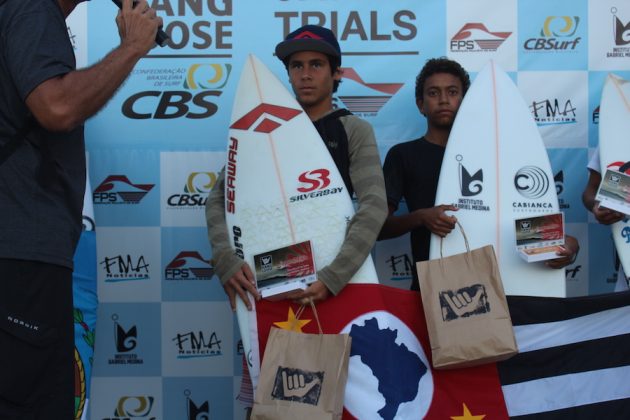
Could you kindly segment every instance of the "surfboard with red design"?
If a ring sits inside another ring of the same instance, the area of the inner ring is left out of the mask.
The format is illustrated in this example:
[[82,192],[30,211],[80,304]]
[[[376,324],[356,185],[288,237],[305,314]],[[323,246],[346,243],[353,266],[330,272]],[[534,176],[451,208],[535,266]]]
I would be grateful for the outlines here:
[[[289,245],[311,240],[316,268],[321,269],[334,260],[342,244],[349,220],[353,217],[355,210],[338,169],[315,128],[294,97],[260,60],[251,54],[245,64],[236,93],[229,133],[225,181],[226,217],[231,241],[236,251],[253,268],[253,256]],[[259,365],[257,339],[249,328],[257,321],[238,298],[237,317],[254,384],[257,378]],[[350,281],[354,283],[378,283],[373,260],[369,255],[364,264]]]
[[[494,246],[501,276],[506,294],[566,297],[566,283],[564,270],[547,268],[543,262],[526,262],[520,258],[516,248],[515,220],[559,212],[559,205],[547,152],[535,122],[517,87],[507,74],[491,61],[479,73],[464,98],[453,125],[443,159],[435,204],[453,204],[460,209],[454,213],[465,230],[472,249],[490,244]],[[443,242],[444,256],[465,252],[464,239],[456,228]],[[430,249],[430,259],[440,258],[440,238],[432,234]]]
[[[607,76],[602,93],[600,105],[599,135],[600,163],[602,174],[608,169],[619,171],[630,175],[630,81],[621,78],[611,73]],[[617,252],[626,275],[630,275],[630,221],[628,217],[616,223],[611,226],[613,238]]]

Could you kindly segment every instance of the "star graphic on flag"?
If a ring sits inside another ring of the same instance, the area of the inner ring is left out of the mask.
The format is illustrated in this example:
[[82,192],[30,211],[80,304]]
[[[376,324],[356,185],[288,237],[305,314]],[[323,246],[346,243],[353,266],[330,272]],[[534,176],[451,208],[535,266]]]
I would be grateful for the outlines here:
[[287,321],[278,322],[274,322],[274,325],[282,329],[295,332],[303,332],[301,328],[312,321],[310,320],[303,320],[296,318],[296,317],[291,307],[289,307],[288,316]]
[[451,416],[451,420],[481,420],[485,418],[485,415],[472,415],[465,403],[463,405],[463,414],[460,416]]

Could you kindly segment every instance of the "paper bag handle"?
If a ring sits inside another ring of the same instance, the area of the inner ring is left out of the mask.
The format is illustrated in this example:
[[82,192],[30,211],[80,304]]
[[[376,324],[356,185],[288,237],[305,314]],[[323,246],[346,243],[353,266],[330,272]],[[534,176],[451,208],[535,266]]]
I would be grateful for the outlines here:
[[[470,253],[470,248],[469,244],[468,239],[462,226],[459,221],[456,221],[456,223],[459,228],[459,229],[463,236],[466,248],[467,253]],[[440,257],[442,260],[443,256],[443,237],[440,237]]]
[[[311,307],[318,326],[320,336],[323,332],[316,308],[312,298],[309,298],[309,302]],[[305,305],[301,305],[296,312],[295,317],[299,320],[305,308]]]

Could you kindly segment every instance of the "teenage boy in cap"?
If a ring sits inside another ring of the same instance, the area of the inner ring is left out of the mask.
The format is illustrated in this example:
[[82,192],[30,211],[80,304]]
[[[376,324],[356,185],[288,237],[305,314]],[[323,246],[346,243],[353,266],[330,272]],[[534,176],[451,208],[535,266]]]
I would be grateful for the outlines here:
[[[333,109],[332,97],[342,78],[340,47],[333,33],[328,29],[313,25],[306,25],[289,34],[276,48],[275,52],[287,69],[290,83],[298,101],[317,129],[336,164],[351,195],[355,193],[358,201],[358,209],[348,226],[345,240],[337,256],[329,265],[318,270],[317,280],[305,290],[292,293],[288,298],[302,302],[324,300],[332,294],[337,295],[359,268],[369,254],[387,214],[384,184],[376,142],[371,126],[345,109]],[[251,268],[235,254],[229,240],[225,218],[224,203],[224,176],[222,172],[207,201],[206,214],[209,236],[215,261],[215,269],[234,309],[237,294],[251,310],[251,307],[246,291],[259,298]]]
[[[455,216],[447,214],[446,211],[458,211],[455,206],[448,204],[434,204],[440,171],[446,145],[457,113],[470,84],[468,73],[455,61],[443,57],[428,60],[416,78],[415,96],[418,109],[427,120],[427,131],[421,138],[395,145],[388,151],[384,164],[384,172],[389,213],[378,239],[391,239],[411,231],[411,243],[413,262],[429,260],[429,246],[431,233],[444,237],[452,231],[457,220]],[[561,268],[573,262],[579,249],[577,241],[574,237],[566,236],[565,250],[560,253],[558,258],[545,262],[551,268]],[[397,215],[394,214],[402,198],[406,201],[409,213]],[[411,290],[419,290],[415,263],[412,267],[412,279]]]
[[[332,294],[336,295],[347,283],[364,262],[375,242],[381,227],[387,215],[384,181],[376,142],[371,126],[345,109],[333,110],[332,95],[337,89],[342,76],[340,47],[333,33],[328,29],[313,25],[306,25],[289,34],[276,48],[276,55],[286,66],[290,83],[298,101],[317,129],[337,166],[350,194],[357,194],[358,210],[348,225],[344,242],[337,256],[329,265],[318,270],[317,280],[305,290],[292,293],[287,298],[303,303],[324,300]],[[243,260],[236,255],[230,243],[225,218],[224,169],[209,196],[206,206],[206,215],[209,237],[213,252],[216,272],[230,301],[232,309],[236,309],[236,295],[240,297],[251,311],[251,306],[247,292],[259,299],[252,270]],[[244,368],[244,378],[239,399],[245,403],[251,403],[251,383],[245,379],[248,371]]]

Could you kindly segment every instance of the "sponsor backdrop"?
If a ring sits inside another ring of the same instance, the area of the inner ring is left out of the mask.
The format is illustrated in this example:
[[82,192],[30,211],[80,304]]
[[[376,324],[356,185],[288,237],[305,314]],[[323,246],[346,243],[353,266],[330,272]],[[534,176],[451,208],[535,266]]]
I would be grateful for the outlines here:
[[[599,97],[608,71],[630,79],[630,2],[619,0],[473,0],[387,0],[154,0],[149,2],[164,19],[164,30],[172,37],[165,48],[154,48],[137,66],[111,102],[87,124],[87,142],[96,227],[98,316],[90,405],[91,419],[136,418],[194,419],[199,418],[244,418],[243,406],[236,400],[240,381],[242,349],[234,319],[213,270],[212,256],[205,233],[204,204],[225,159],[229,117],[241,68],[248,53],[256,54],[288,86],[286,71],[273,54],[274,46],[290,31],[305,23],[322,24],[337,32],[343,52],[344,80],[334,100],[374,125],[382,158],[393,144],[419,137],[427,127],[414,102],[414,79],[428,57],[447,56],[458,61],[474,76],[490,58],[496,61],[516,81],[546,142],[562,209],[566,216],[567,230],[582,243],[578,260],[566,270],[570,296],[611,292],[617,272],[609,228],[597,225],[581,204],[581,192],[587,180],[586,164],[598,142]],[[76,41],[77,54],[91,64],[118,44],[114,4],[102,1],[82,5],[82,16],[69,26],[70,36],[88,35]],[[406,237],[376,244],[374,256],[381,282],[405,288],[409,283],[412,263]]]

